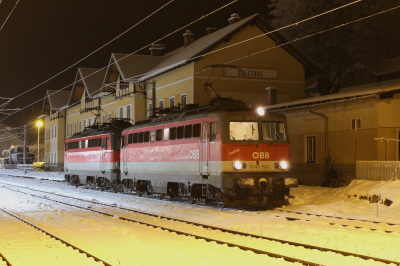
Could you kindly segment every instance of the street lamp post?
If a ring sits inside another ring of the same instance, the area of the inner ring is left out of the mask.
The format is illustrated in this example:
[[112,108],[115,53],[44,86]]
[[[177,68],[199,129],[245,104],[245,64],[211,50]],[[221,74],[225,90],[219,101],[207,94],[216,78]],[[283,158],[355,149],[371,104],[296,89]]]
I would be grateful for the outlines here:
[[40,125],[41,127],[43,123],[41,122],[43,121],[37,121],[36,126],[37,124],[38,130],[38,151],[37,162],[39,162],[39,151],[40,151],[39,147],[40,141],[39,143],[40,129]]

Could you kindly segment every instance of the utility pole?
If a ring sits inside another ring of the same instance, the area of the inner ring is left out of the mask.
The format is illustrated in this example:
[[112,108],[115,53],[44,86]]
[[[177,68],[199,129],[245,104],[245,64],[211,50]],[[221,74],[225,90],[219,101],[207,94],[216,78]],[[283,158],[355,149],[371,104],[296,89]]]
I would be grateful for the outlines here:
[[23,167],[25,171],[26,159],[26,149],[27,135],[26,131],[27,125],[24,125],[24,141],[23,156],[23,161],[24,167]]

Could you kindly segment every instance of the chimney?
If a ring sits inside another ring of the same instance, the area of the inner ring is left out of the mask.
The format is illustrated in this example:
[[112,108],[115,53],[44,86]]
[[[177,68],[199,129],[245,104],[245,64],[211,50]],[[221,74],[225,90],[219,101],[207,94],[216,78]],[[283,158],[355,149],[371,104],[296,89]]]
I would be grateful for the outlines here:
[[231,25],[235,23],[240,20],[241,20],[241,19],[237,13],[235,13],[230,16],[232,17],[228,19],[229,23],[229,25]]
[[193,40],[193,32],[192,34],[190,30],[186,30],[186,33],[183,34],[184,38],[184,45],[185,47],[191,44]]
[[153,43],[149,49],[151,51],[151,55],[154,56],[162,56],[166,53],[165,52],[166,47],[162,44],[155,44]]
[[278,88],[274,87],[267,87],[266,90],[267,90],[267,94],[268,98],[267,103],[268,106],[272,105],[277,104],[277,94]]
[[216,31],[216,28],[212,27],[209,27],[205,30],[207,31],[207,35],[208,35]]

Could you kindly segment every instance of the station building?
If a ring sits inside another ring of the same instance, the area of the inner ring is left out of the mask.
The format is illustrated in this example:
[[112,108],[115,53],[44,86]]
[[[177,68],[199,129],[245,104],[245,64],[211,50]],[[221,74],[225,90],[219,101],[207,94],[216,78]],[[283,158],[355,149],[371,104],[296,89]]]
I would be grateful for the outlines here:
[[[78,69],[72,91],[54,93],[48,90],[42,113],[49,115],[45,118],[46,140],[46,169],[63,169],[64,140],[75,133],[96,122],[103,123],[113,118],[128,118],[133,122],[145,119],[153,115],[156,109],[177,106],[181,108],[188,104],[206,105],[216,94],[204,86],[205,82],[209,83],[218,80],[212,87],[219,96],[242,100],[252,107],[265,106],[304,99],[305,76],[322,73],[321,67],[290,43],[285,45],[286,39],[276,31],[258,14],[242,19],[235,13],[228,20],[227,26],[221,29],[207,28],[203,37],[201,33],[193,33],[189,30],[183,31],[182,46],[168,53],[163,44],[153,44],[148,55],[112,53],[107,69]],[[211,74],[209,65],[219,65]],[[241,67],[229,70],[229,64]]]
[[[283,113],[287,116],[289,128],[291,151],[293,161],[292,176],[298,178],[300,184],[320,185],[327,167],[335,170],[338,178],[333,185],[344,186],[356,177],[356,164],[360,162],[370,162],[374,161],[373,166],[378,166],[378,162],[396,162],[400,160],[399,151],[400,127],[400,120],[398,116],[400,112],[400,56],[367,64],[358,64],[344,80],[344,84],[339,93],[302,99],[268,106],[266,111]],[[311,82],[306,89],[316,92],[317,82]],[[374,179],[371,171],[367,179]],[[385,163],[382,167],[391,167],[389,163]],[[389,174],[393,174],[392,168]]]

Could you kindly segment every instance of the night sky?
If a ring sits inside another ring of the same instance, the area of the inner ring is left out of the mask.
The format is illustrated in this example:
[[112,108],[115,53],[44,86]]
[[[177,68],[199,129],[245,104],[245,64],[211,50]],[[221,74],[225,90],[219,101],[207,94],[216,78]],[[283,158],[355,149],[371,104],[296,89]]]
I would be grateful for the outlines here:
[[[0,32],[0,97],[13,97],[36,86],[70,66],[123,32],[160,7],[168,2],[168,0],[136,1],[130,0],[70,0],[66,1],[44,0],[21,0]],[[73,83],[78,67],[89,68],[101,68],[107,65],[112,53],[131,53],[196,19],[230,2],[229,0],[175,0],[162,10],[129,32],[98,52],[57,77],[34,90],[15,99],[7,108],[22,108],[44,97],[46,89],[57,90]],[[206,28],[211,26],[219,29],[228,25],[228,19],[232,13],[237,13],[243,18],[259,12],[264,18],[269,19],[268,0],[240,0],[187,28],[194,32],[194,38],[198,39],[206,34]],[[14,126],[20,126],[34,121],[41,112],[43,100],[8,118],[2,122]],[[160,42],[166,45],[169,52],[183,45],[183,34],[185,29]],[[14,6],[17,0],[2,0],[0,4],[0,27]],[[139,53],[149,54],[148,47]],[[5,115],[0,115],[0,119],[4,119]],[[72,90],[70,85],[66,90]]]

